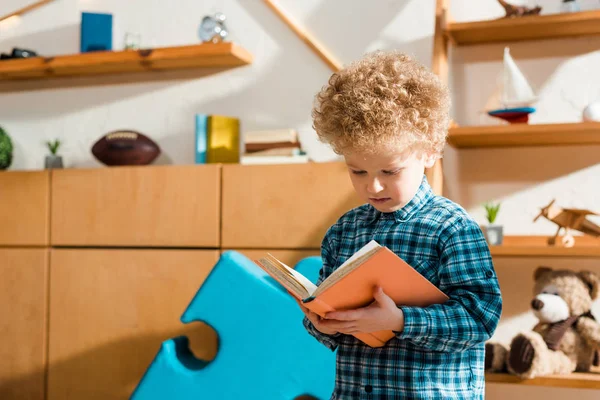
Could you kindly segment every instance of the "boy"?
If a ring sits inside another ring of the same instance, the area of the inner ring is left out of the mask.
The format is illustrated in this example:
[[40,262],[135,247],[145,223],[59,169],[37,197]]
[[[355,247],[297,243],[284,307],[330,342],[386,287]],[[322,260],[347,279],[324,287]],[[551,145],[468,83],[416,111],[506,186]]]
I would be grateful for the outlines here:
[[[374,52],[333,75],[317,96],[312,114],[316,131],[321,141],[330,144],[335,152],[344,156],[354,188],[359,196],[367,203],[346,213],[327,232],[321,247],[323,263],[319,283],[364,245],[373,239],[392,250],[450,297],[444,304],[422,308],[397,305],[380,288],[375,289],[373,303],[361,309],[332,312],[323,319],[301,306],[305,314],[304,324],[309,333],[330,349],[337,349],[336,381],[332,399],[480,399],[484,396],[484,342],[491,337],[497,326],[502,306],[500,291],[488,247],[479,227],[461,207],[447,199],[433,194],[423,171],[441,157],[449,122],[449,95],[447,89],[434,74],[407,56],[397,52]],[[357,332],[369,332],[392,329],[397,335],[382,348],[369,348],[351,335]]]

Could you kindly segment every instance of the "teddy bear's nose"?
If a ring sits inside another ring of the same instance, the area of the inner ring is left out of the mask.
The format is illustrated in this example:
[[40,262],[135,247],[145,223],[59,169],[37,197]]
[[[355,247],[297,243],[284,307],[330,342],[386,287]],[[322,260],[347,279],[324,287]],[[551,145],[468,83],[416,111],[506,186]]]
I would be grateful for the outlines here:
[[543,308],[544,306],[544,302],[536,298],[532,300],[531,305],[534,310],[539,310]]

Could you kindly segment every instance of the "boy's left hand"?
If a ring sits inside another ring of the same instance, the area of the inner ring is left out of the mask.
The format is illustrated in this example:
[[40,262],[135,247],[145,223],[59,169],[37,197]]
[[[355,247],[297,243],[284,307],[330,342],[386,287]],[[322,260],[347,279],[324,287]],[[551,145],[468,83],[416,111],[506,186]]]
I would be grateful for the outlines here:
[[385,330],[402,331],[404,326],[404,317],[402,311],[394,302],[390,297],[386,295],[380,287],[377,287],[374,292],[374,302],[368,306],[352,310],[338,311],[327,313],[324,321],[328,327],[345,334],[352,334],[361,332],[365,333]]

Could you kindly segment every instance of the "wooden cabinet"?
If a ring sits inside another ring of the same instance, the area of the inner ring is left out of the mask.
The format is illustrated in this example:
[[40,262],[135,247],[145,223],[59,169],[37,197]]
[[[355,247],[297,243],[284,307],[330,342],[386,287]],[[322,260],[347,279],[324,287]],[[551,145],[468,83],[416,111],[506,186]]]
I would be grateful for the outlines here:
[[168,247],[219,247],[220,181],[220,165],[204,165],[200,166],[156,166],[103,168],[86,170],[78,169],[55,170],[52,179],[52,214],[51,237],[52,245],[67,246],[136,246]]
[[183,325],[179,319],[218,259],[218,250],[165,250],[53,249],[51,255],[48,400],[74,399],[101,400],[128,398],[156,354],[162,341],[181,335],[191,336],[192,343],[208,343],[193,351],[201,358],[213,358],[216,350],[216,340],[212,330],[199,323]]
[[0,197],[2,204],[0,211],[0,245],[9,246],[43,246],[48,245],[49,225],[49,173],[45,171],[30,172],[26,171],[0,172]]
[[47,340],[46,332],[47,326],[48,250],[44,249],[32,249],[0,248],[0,399],[44,399],[44,392]]
[[263,165],[257,166],[223,165],[222,248],[244,248],[319,249],[326,230],[343,214],[360,203],[353,190],[346,167],[343,163],[315,163],[295,165]]

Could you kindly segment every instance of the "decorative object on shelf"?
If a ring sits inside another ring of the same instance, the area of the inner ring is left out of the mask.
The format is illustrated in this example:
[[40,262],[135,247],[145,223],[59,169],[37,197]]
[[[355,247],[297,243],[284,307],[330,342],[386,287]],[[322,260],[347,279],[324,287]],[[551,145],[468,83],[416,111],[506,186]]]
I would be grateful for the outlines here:
[[198,32],[199,38],[204,42],[209,42],[218,43],[224,41],[227,37],[229,32],[225,24],[226,16],[222,13],[218,12],[213,16],[208,15],[203,18],[200,24]]
[[12,162],[13,152],[13,147],[11,139],[2,127],[0,127],[0,170],[4,170],[9,168]]
[[553,270],[547,267],[538,267],[534,273],[534,290],[535,296],[531,302],[532,309],[539,322],[531,331],[521,332],[512,339],[509,346],[491,341],[485,344],[485,368],[487,372],[508,372],[524,379],[528,379],[543,376],[568,374],[575,371],[582,372],[590,371],[592,367],[600,365],[600,326],[591,312],[592,303],[598,296],[600,285],[600,275],[590,271]]
[[583,121],[588,122],[600,122],[600,101],[596,100],[587,105],[584,109],[582,113],[582,117]]
[[549,245],[555,245],[557,236],[559,235],[561,229],[565,228],[565,234],[561,241],[563,246],[568,247],[572,247],[576,240],[569,230],[575,230],[594,237],[600,237],[600,227],[588,219],[586,215],[600,215],[600,214],[584,209],[576,209],[562,208],[555,205],[555,198],[547,206],[543,207],[538,215],[534,218],[533,222],[536,222],[541,216],[558,225],[557,233],[547,241]]
[[18,59],[36,57],[39,55],[35,52],[36,51],[16,47],[12,49],[11,54],[3,53],[0,54],[0,60],[13,59]]
[[581,9],[578,0],[563,0],[561,6],[561,12],[566,13],[574,12],[578,12],[582,10]]
[[484,206],[486,213],[486,218],[489,224],[481,227],[485,237],[489,245],[497,246],[502,244],[503,240],[503,226],[494,224],[498,214],[501,204],[499,203],[495,204],[487,203]]
[[53,141],[47,141],[46,144],[51,154],[45,157],[45,168],[48,169],[63,168],[62,156],[57,154],[59,148],[61,144],[60,140],[57,139]]
[[537,99],[529,83],[512,58],[508,47],[505,47],[504,51],[502,80],[500,81],[495,94],[486,106],[487,113],[491,116],[502,119],[511,123],[527,123],[529,114],[535,112],[535,108],[531,106]]
[[537,6],[532,8],[524,6],[516,6],[509,3],[503,0],[497,0],[504,9],[506,14],[504,18],[520,17],[532,15],[539,15],[542,9],[540,6]]
[[161,152],[159,146],[153,140],[142,134],[136,131],[130,130],[118,130],[106,134],[99,139],[92,147],[91,152],[97,160],[109,166],[140,165],[146,165],[152,163]]
[[82,12],[81,21],[80,44],[80,49],[81,53],[97,51],[112,51],[113,27],[113,21],[112,14],[98,13]]
[[126,32],[125,36],[124,37],[124,43],[123,48],[126,50],[137,50],[141,48],[141,34],[134,32]]
[[581,112],[582,120],[585,122],[600,122],[600,92],[596,94],[595,100],[589,102],[589,97],[586,97],[584,104],[588,104],[585,107],[572,100],[567,96],[565,90],[561,90],[561,96],[563,100],[572,106],[577,112]]

